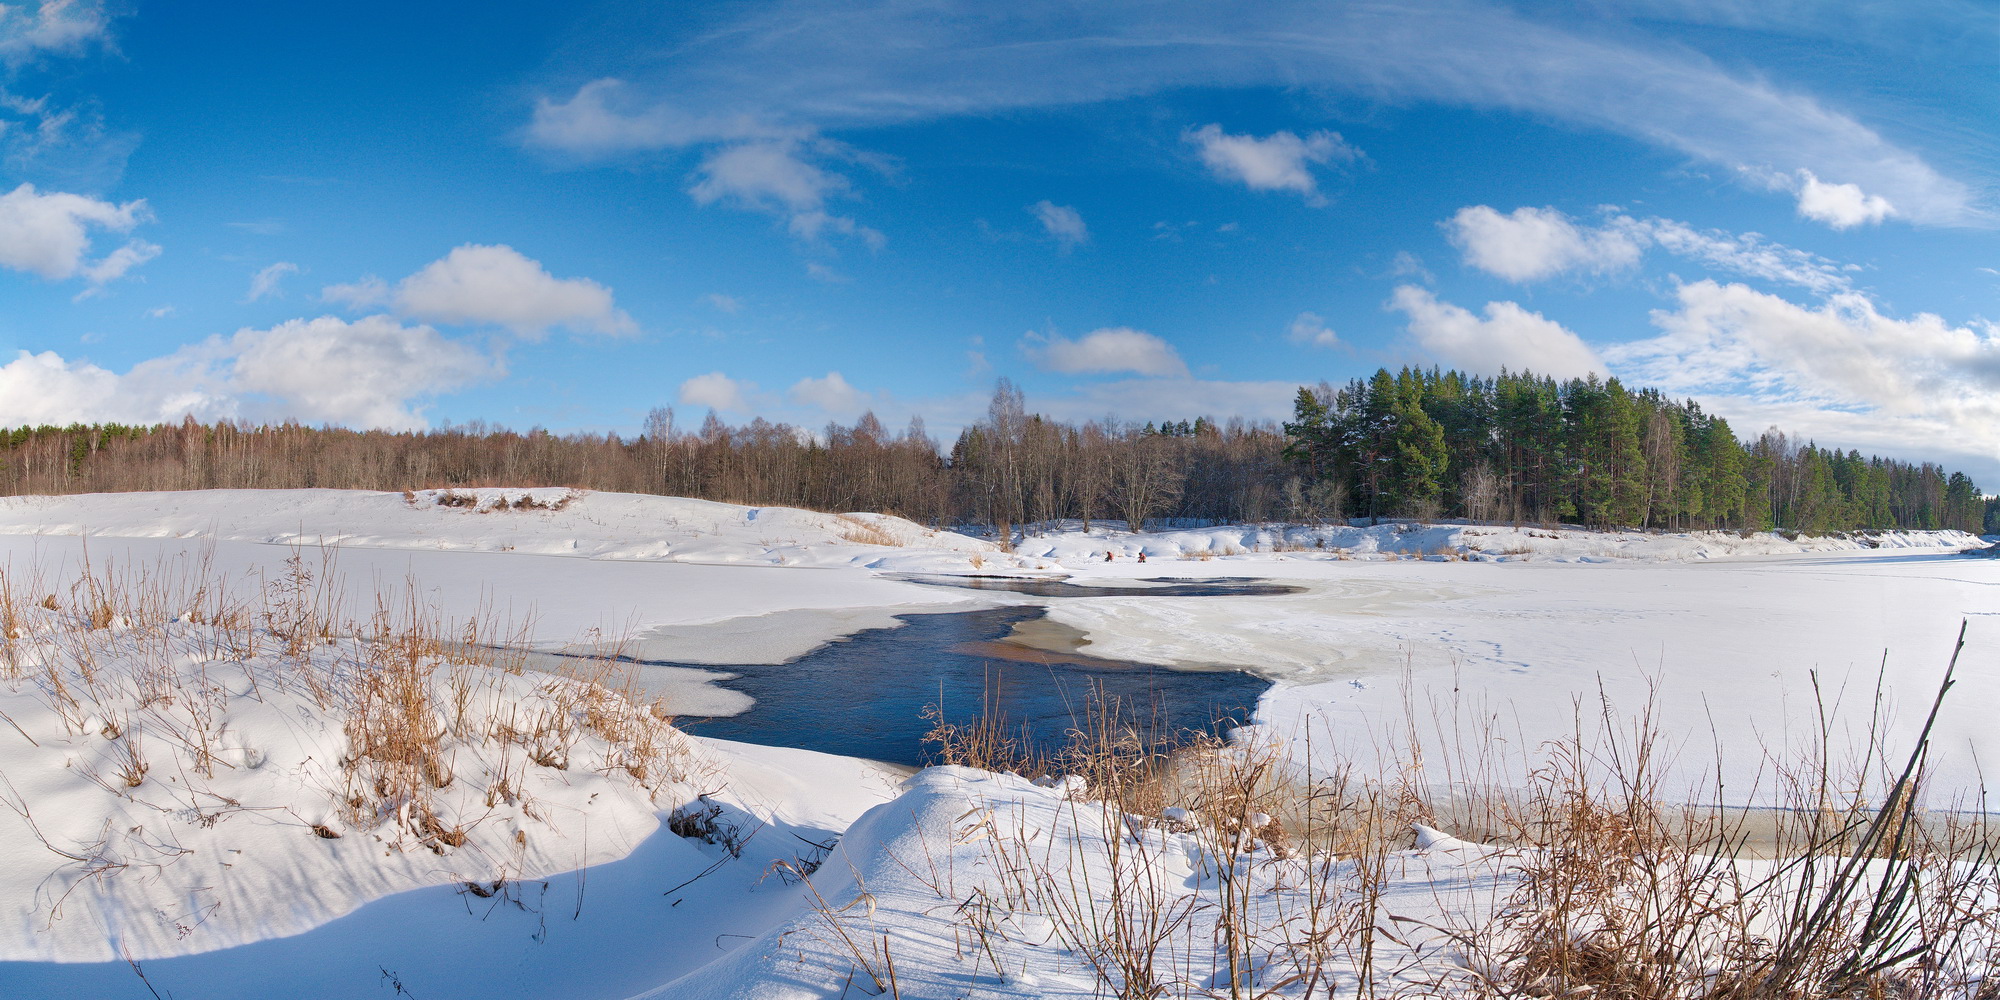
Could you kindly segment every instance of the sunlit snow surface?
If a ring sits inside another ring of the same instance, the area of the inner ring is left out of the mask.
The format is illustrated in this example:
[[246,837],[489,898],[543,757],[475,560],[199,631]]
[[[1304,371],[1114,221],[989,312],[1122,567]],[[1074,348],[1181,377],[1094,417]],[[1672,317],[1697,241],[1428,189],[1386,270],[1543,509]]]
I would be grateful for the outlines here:
[[[114,495],[0,501],[0,558],[17,577],[38,570],[49,592],[63,591],[80,567],[191,567],[204,557],[246,590],[260,587],[300,545],[309,564],[327,544],[357,612],[383,584],[408,582],[451,617],[487,612],[522,624],[521,640],[545,647],[596,645],[635,635],[640,649],[687,663],[778,662],[915,609],[957,610],[1034,600],[1094,657],[1171,665],[1248,667],[1278,682],[1262,703],[1263,724],[1316,756],[1402,745],[1411,716],[1425,732],[1427,780],[1451,780],[1449,743],[1514,759],[1600,715],[1600,696],[1628,713],[1654,698],[1656,718],[1681,747],[1674,780],[1694,797],[1715,797],[1714,754],[1725,760],[1721,798],[1746,803],[1770,797],[1764,753],[1802,735],[1816,717],[1812,677],[1857,728],[1873,713],[1878,669],[1898,732],[1906,735],[1934,691],[1962,621],[1968,645],[1939,730],[1937,788],[1971,794],[1978,780],[1973,757],[1994,758],[2000,562],[1956,556],[1969,536],[1905,534],[1864,541],[1406,526],[1203,529],[1152,534],[1074,530],[1020,539],[1014,550],[873,515],[830,515],[649,497],[585,494],[549,510],[565,491],[481,491],[475,507],[438,506],[435,496],[308,491]],[[722,974],[771,977],[745,995],[788,995],[777,959],[738,947],[796,924],[797,891],[757,880],[764,863],[808,850],[797,837],[835,833],[894,794],[879,771],[773,750],[739,750],[716,780],[742,816],[770,824],[756,850],[675,894],[716,857],[655,835],[622,860],[536,884],[530,908],[491,905],[445,886],[388,896],[298,936],[145,964],[159,984],[181,996],[392,996],[399,981],[415,996],[630,996],[734,952]],[[1296,594],[1184,597],[1116,595],[1045,598],[927,586],[896,577],[937,574],[1060,577],[1084,587],[1172,577],[1267,579],[1304,587]],[[0,964],[0,995],[147,995],[124,964]],[[886,870],[869,845],[898,837],[892,811],[922,806],[916,800],[877,816],[872,837],[851,841],[842,857],[866,873]],[[732,709],[699,675],[659,678],[689,708]],[[19,871],[55,861],[38,845],[0,837],[0,865]],[[344,900],[362,881],[330,870]],[[700,980],[681,980],[674,995],[705,995]],[[210,920],[259,922],[249,907]],[[110,942],[72,957],[101,959]]]

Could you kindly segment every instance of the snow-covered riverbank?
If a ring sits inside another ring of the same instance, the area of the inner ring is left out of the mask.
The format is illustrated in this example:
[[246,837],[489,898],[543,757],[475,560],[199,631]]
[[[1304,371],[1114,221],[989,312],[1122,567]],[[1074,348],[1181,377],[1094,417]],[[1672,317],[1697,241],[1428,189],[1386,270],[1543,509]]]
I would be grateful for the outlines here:
[[[1052,633],[1099,657],[1176,665],[1247,667],[1279,681],[1261,706],[1267,731],[1299,750],[1394,770],[1411,721],[1483,742],[1501,768],[1525,762],[1608,699],[1629,712],[1651,703],[1678,754],[1680,784],[1713,787],[1710,756],[1721,752],[1727,801],[1771,801],[1767,754],[1790,743],[1811,713],[1814,675],[1855,727],[1869,720],[1883,651],[1892,739],[1903,739],[1944,665],[1959,620],[1972,622],[1961,678],[1937,730],[1936,788],[1974,790],[1973,752],[2000,753],[1982,707],[2000,703],[1992,623],[2000,612],[2000,562],[1954,558],[1969,535],[1909,533],[1830,539],[1396,525],[1213,528],[1139,535],[1100,529],[1030,537],[1012,551],[893,519],[550,490],[410,494],[317,491],[110,495],[0,500],[0,561],[22,613],[84,626],[8,644],[15,666],[0,686],[0,764],[12,809],[0,811],[0,958],[0,993],[145,994],[125,955],[180,996],[383,995],[628,996],[679,979],[666,995],[808,996],[849,973],[838,929],[868,918],[916,983],[936,984],[954,927],[901,872],[915,846],[971,829],[962,811],[997,797],[1018,834],[1076,839],[1059,792],[954,772],[897,794],[898,776],[863,761],[683,739],[676,773],[628,768],[627,730],[579,728],[567,760],[531,752],[508,713],[591,713],[544,677],[438,666],[438,718],[467,690],[456,729],[436,743],[452,777],[430,776],[421,811],[377,787],[344,700],[313,691],[305,676],[347,677],[371,656],[357,638],[288,651],[267,618],[230,626],[265,635],[252,655],[190,607],[111,613],[95,630],[81,570],[168,589],[227,575],[210,593],[266,602],[282,595],[290,557],[315,570],[329,552],[341,578],[317,580],[331,602],[365,621],[376,594],[408,589],[438,621],[483,616],[521,626],[506,637],[546,646],[600,643],[625,634],[687,662],[774,662],[903,613],[1033,599],[909,583],[904,574],[1059,576],[1084,587],[1159,578],[1272,578],[1299,586],[1298,594],[1047,598]],[[1086,997],[1101,984],[1032,917],[1005,931],[1042,944],[992,946],[1016,975],[981,988]],[[1407,854],[1406,913],[1438,916],[1439,885],[1493,893],[1493,872]],[[832,922],[767,866],[815,859],[859,817],[878,805],[867,829],[832,856]],[[722,824],[753,832],[743,850],[670,833],[667,820],[700,834],[711,802]],[[1455,779],[1433,731],[1424,785]],[[698,709],[713,690],[692,682],[665,692]]]

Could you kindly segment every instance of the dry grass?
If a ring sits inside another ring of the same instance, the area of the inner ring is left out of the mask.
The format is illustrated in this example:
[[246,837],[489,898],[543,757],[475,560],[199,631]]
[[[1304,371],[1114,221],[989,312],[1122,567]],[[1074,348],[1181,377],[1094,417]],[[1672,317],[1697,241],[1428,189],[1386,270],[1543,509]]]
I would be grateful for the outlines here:
[[895,537],[860,519],[844,514],[834,514],[835,522],[834,529],[841,539],[851,543],[889,547],[901,547],[905,544]]
[[[976,818],[1000,884],[976,889],[956,913],[974,955],[999,970],[1001,948],[1032,914],[1095,975],[1101,995],[1124,998],[1329,996],[1612,997],[1633,1000],[1831,1000],[1837,998],[1992,1000],[2000,995],[2000,857],[1984,812],[1925,794],[1930,735],[1952,679],[1948,672],[1916,743],[1898,755],[1888,747],[1886,718],[1870,718],[1860,755],[1842,756],[1831,707],[1804,747],[1772,754],[1778,809],[1766,812],[1675,805],[1663,789],[1667,739],[1650,703],[1628,716],[1607,703],[1579,715],[1576,732],[1507,762],[1495,755],[1496,735],[1430,711],[1431,736],[1382,759],[1410,761],[1403,774],[1364,773],[1345,763],[1315,774],[1271,744],[1230,744],[1197,734],[1146,732],[1114,705],[1095,705],[1061,749],[1036,749],[1001,719],[935,727],[931,739],[942,762],[1021,775],[1066,791],[1076,843],[1052,849],[1049,831]],[[1384,888],[1422,857],[1410,854],[1412,823],[1442,827],[1481,842],[1453,897],[1466,904],[1484,877],[1486,903],[1444,906],[1445,920],[1404,918],[1385,905]],[[1195,892],[1173,872],[1186,842],[1199,846]]]
[[[524,673],[518,649],[527,635],[485,614],[455,623],[421,601],[414,580],[396,597],[380,594],[365,619],[347,615],[331,551],[295,550],[280,572],[256,585],[231,586],[205,555],[141,568],[87,563],[63,600],[25,608],[15,595],[44,590],[40,571],[0,568],[0,680],[33,686],[70,737],[98,737],[110,743],[102,771],[88,776],[113,792],[142,787],[159,759],[183,763],[175,775],[179,794],[198,800],[219,771],[261,764],[230,730],[231,698],[286,698],[332,722],[345,739],[330,792],[339,805],[339,822],[298,813],[301,832],[333,840],[343,827],[389,828],[414,844],[442,854],[463,845],[483,817],[440,802],[470,760],[487,807],[524,804],[530,768],[560,772],[579,767],[616,774],[653,794],[693,778],[698,761],[664,709],[634,690],[615,656],[579,660],[567,674]],[[260,803],[259,807],[296,813],[300,803]]]

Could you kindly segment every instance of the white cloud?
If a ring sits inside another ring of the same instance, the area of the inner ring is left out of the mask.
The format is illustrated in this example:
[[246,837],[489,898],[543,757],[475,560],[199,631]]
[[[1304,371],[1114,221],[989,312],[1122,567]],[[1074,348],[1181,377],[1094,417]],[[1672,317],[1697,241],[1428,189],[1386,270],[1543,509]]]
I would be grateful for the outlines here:
[[373,276],[351,284],[328,285],[321,290],[322,299],[360,309],[388,303],[402,315],[433,322],[453,324],[488,324],[502,326],[525,338],[539,338],[555,327],[612,334],[629,334],[638,329],[630,317],[616,306],[610,289],[588,278],[556,279],[540,263],[505,245],[465,244],[398,283],[393,289]]
[[23,184],[0,197],[0,267],[33,273],[50,280],[62,280],[82,274],[96,285],[116,278],[160,252],[158,246],[134,240],[101,260],[88,261],[92,227],[123,233],[152,218],[143,200],[117,204],[63,192],[38,193],[32,184]]
[[705,157],[696,174],[700,179],[688,192],[703,205],[730,198],[751,208],[786,209],[796,212],[820,208],[829,194],[844,193],[850,185],[846,177],[823,170],[800,156],[799,142],[789,139],[748,142],[724,147]]
[[156,423],[177,420],[189,413],[204,421],[236,415],[232,402],[206,389],[200,368],[172,358],[144,361],[123,375],[84,361],[68,361],[51,351],[34,354],[21,350],[12,361],[0,366],[0,426],[64,425],[76,422]]
[[1526,282],[1574,272],[1608,273],[1636,266],[1645,250],[1655,247],[1719,271],[1800,286],[1823,294],[1846,289],[1850,283],[1840,264],[1815,254],[1766,241],[1755,234],[1733,234],[1717,230],[1699,230],[1682,222],[1660,218],[1639,219],[1607,209],[1600,226],[1588,226],[1553,208],[1522,207],[1505,215],[1486,205],[1462,207],[1445,225],[1450,240],[1462,250],[1467,264],[1508,280]]
[[1096,374],[1126,372],[1152,376],[1186,376],[1189,370],[1171,344],[1152,334],[1126,327],[1097,329],[1074,341],[1057,334],[1028,333],[1022,340],[1022,348],[1038,366],[1046,370],[1068,374]]
[[404,429],[426,426],[417,404],[421,399],[500,375],[500,365],[472,347],[449,340],[427,326],[406,327],[379,315],[349,322],[333,317],[294,320],[268,329],[243,329],[228,337],[216,336],[163,357],[143,361],[122,375],[83,360],[66,360],[52,352],[22,353],[0,368],[0,425],[110,421],[145,423],[177,421],[188,414],[202,420],[242,417]]
[[[1989,323],[1954,325],[1929,312],[1902,319],[1884,315],[1872,300],[1857,292],[1841,292],[1818,306],[1803,306],[1739,283],[1725,284],[1704,280],[1679,287],[1676,307],[1653,312],[1659,336],[1606,348],[1606,354],[1637,379],[1671,390],[1726,398],[1802,434],[1905,453],[1916,443],[1978,457],[1990,469],[2000,452],[2000,329]],[[1735,423],[1737,411],[1724,410]]]
[[1074,207],[1056,205],[1045,199],[1033,204],[1028,209],[1065,251],[1090,241],[1089,231],[1081,215]]
[[1954,327],[1935,314],[1921,313],[1906,321],[1884,316],[1865,294],[1841,292],[1817,307],[1802,306],[1736,282],[1728,285],[1706,280],[1680,286],[1675,310],[1655,310],[1652,318],[1662,335],[1612,348],[1616,356],[1650,381],[1675,390],[1745,385],[1786,397],[1846,406],[1863,406],[1902,416],[1983,399],[2000,411],[2000,329],[1989,324]]
[[1425,350],[1444,363],[1482,374],[1496,374],[1502,368],[1564,378],[1607,373],[1607,368],[1594,350],[1573,333],[1557,323],[1512,302],[1488,302],[1483,319],[1461,307],[1437,299],[1429,290],[1404,284],[1395,289],[1389,306],[1408,315],[1408,330]]
[[788,137],[747,141],[721,147],[703,158],[688,193],[701,205],[723,202],[787,217],[790,232],[810,242],[830,232],[859,238],[876,249],[885,242],[881,233],[845,216],[834,215],[824,210],[827,198],[849,194],[852,182],[842,174],[827,170],[812,160],[829,156],[856,156],[850,148],[827,140]]
[[281,261],[260,269],[252,276],[245,302],[255,302],[270,295],[283,295],[279,285],[286,276],[300,273],[300,268],[294,263]]
[[388,285],[379,278],[371,275],[352,283],[331,284],[322,288],[321,297],[323,301],[343,305],[356,311],[386,305],[392,298],[392,292]]
[[710,293],[703,296],[701,300],[715,310],[733,315],[739,312],[742,304],[735,297],[720,293]]
[[109,20],[101,3],[84,0],[42,0],[37,4],[0,4],[0,62],[19,64],[41,53],[76,54],[94,42],[109,40]]
[[[691,20],[669,4],[647,22],[620,24],[621,34],[646,33],[674,58],[650,60],[623,85],[598,80],[535,107],[530,141],[587,156],[729,138],[753,122],[849,129],[1102,102],[1190,87],[1322,89],[1393,104],[1422,102],[1515,112],[1621,135],[1727,169],[1752,186],[1801,168],[1856,184],[1918,222],[1992,224],[1973,189],[1808,92],[1780,87],[1754,64],[1741,70],[1708,57],[1655,20],[1618,18],[1606,5],[1526,5],[1484,0],[1415,4],[1333,4],[1309,0],[1191,6],[1130,0],[1016,8],[997,18],[967,0],[914,4],[855,4],[826,0],[779,0]],[[1787,24],[1851,22],[1814,9]],[[1893,58],[1918,58],[1907,32],[1898,32]],[[1958,126],[1979,125],[1969,107],[1955,111]],[[1961,27],[1971,8],[1954,4],[1952,22]],[[674,108],[705,108],[697,119]]]
[[1780,244],[1766,242],[1755,234],[1732,234],[1717,230],[1697,230],[1683,223],[1655,218],[1628,224],[1663,249],[1678,256],[1701,262],[1719,271],[1802,287],[1822,295],[1848,289],[1850,282],[1842,266],[1827,258]]
[[501,367],[474,347],[447,339],[428,326],[406,327],[385,316],[369,316],[350,322],[330,317],[292,320],[266,330],[244,329],[211,347],[230,359],[225,384],[233,394],[265,397],[264,409],[274,406],[303,422],[401,429],[425,426],[425,421],[412,406],[412,401],[498,376]]
[[1408,251],[1398,251],[1391,259],[1387,274],[1391,277],[1413,277],[1428,283],[1435,283],[1436,277],[1424,264],[1421,258]]
[[177,310],[175,306],[171,304],[166,304],[146,310],[146,315],[150,318],[169,318],[173,316]]
[[1311,312],[1301,312],[1290,324],[1287,331],[1287,337],[1292,343],[1329,348],[1338,346],[1341,342],[1335,331],[1327,326],[1323,317]]
[[782,138],[798,132],[760,125],[749,115],[705,117],[686,114],[667,104],[648,101],[633,94],[628,84],[615,78],[602,78],[584,84],[566,102],[538,97],[525,138],[534,146],[585,156],[597,156],[678,148],[703,143],[760,138]]
[[749,385],[730,378],[719,371],[693,377],[683,382],[679,388],[677,399],[681,405],[693,407],[706,407],[717,410],[738,413],[747,413],[750,408],[745,397]]
[[1292,405],[1300,383],[1295,380],[1261,381],[1228,381],[1187,378],[1141,378],[1090,383],[1061,394],[1033,393],[1028,400],[1028,410],[1068,421],[1103,420],[1107,415],[1133,423],[1207,416],[1226,419],[1239,416],[1247,420],[1276,422],[1292,418]]
[[1612,228],[1595,230],[1579,228],[1564,214],[1552,208],[1521,207],[1506,215],[1484,204],[1460,209],[1447,224],[1450,240],[1464,252],[1466,263],[1510,281],[1523,282],[1537,280],[1570,270],[1605,272],[1625,269],[1639,262],[1641,247],[1628,233]]
[[804,264],[808,276],[813,279],[828,284],[845,284],[852,280],[849,276],[827,265],[814,261],[809,261]]
[[1839,231],[1865,224],[1877,224],[1896,213],[1889,201],[1881,196],[1865,194],[1860,186],[1850,183],[1833,184],[1821,181],[1810,170],[1800,169],[1798,173],[1799,184],[1797,209],[1801,217],[1822,222]]
[[101,259],[85,266],[81,274],[91,286],[77,296],[78,300],[100,293],[104,285],[123,277],[132,269],[157,257],[162,251],[161,246],[139,239],[132,239]]
[[787,395],[793,403],[814,408],[836,417],[852,417],[869,408],[872,400],[869,394],[854,387],[837,371],[829,371],[825,377],[802,379],[789,389]]
[[1290,191],[1304,196],[1309,204],[1323,204],[1311,166],[1354,161],[1362,153],[1345,142],[1336,132],[1318,131],[1303,138],[1289,131],[1280,131],[1261,139],[1251,135],[1230,135],[1217,124],[1212,124],[1184,133],[1183,139],[1197,146],[1201,161],[1220,179],[1240,182],[1255,191]]

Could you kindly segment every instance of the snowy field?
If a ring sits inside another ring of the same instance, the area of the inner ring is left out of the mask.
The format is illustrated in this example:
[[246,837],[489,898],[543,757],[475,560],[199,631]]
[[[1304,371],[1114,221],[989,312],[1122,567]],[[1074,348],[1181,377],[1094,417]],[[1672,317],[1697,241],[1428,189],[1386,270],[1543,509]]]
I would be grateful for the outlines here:
[[[693,663],[776,662],[910,611],[960,610],[1030,597],[916,584],[907,575],[1013,575],[1102,585],[1154,578],[1267,578],[1303,588],[1284,596],[1054,598],[1039,643],[1075,646],[1096,657],[1196,668],[1239,667],[1275,680],[1259,721],[1294,757],[1398,753],[1416,729],[1428,749],[1418,784],[1451,782],[1463,757],[1516,761],[1598,715],[1601,696],[1628,713],[1651,705],[1678,749],[1671,793],[1715,799],[1713,757],[1720,752],[1725,802],[1772,801],[1771,750],[1796,743],[1816,718],[1813,678],[1852,729],[1882,708],[1906,738],[1942,674],[1961,620],[1969,626],[1959,675],[1936,734],[1938,788],[1971,796],[2000,739],[1985,721],[2000,698],[2000,562],[1955,555],[1978,540],[1944,532],[1827,539],[1435,526],[1216,528],[1138,535],[1099,528],[1028,537],[1013,549],[892,519],[557,490],[467,490],[455,493],[227,492],[0,499],[0,561],[19,600],[54,622],[89,599],[80,571],[179,581],[225,575],[239,597],[269,597],[295,553],[349,618],[366,619],[376,595],[408,587],[438,618],[508,622],[505,638],[548,649],[613,643]],[[0,774],[0,995],[434,997],[829,996],[900,963],[901,995],[1090,996],[1104,984],[1065,936],[1059,901],[1003,915],[978,944],[1003,973],[964,972],[972,948],[925,865],[982,867],[1011,836],[1097,863],[1104,819],[1028,782],[940,768],[899,790],[902,774],[844,758],[687,739],[672,780],[628,767],[629,730],[590,729],[560,763],[522,764],[526,745],[488,737],[505,711],[571,703],[514,675],[481,687],[481,721],[446,741],[459,778],[436,790],[434,825],[388,798],[346,808],[339,762],[356,757],[355,736],[303,687],[260,688],[256,678],[291,677],[278,654],[232,660],[198,620],[150,630],[117,622],[86,635],[104,665],[75,668],[79,639],[50,640],[0,685]],[[1481,850],[1446,841],[1398,853],[1389,907],[1432,921],[1484,912],[1507,881]],[[1229,853],[1194,830],[1143,834],[1150,871],[1215,900]],[[740,711],[743,705],[698,676],[655,678],[671,713]],[[59,661],[121,716],[64,711],[36,671]],[[174,715],[145,692],[166,670],[203,695],[209,716]],[[118,779],[121,732],[150,724],[151,772],[136,786]],[[195,731],[213,734],[223,766],[188,778]],[[336,644],[314,653],[332,677],[369,654]],[[826,872],[809,887],[773,862]]]

